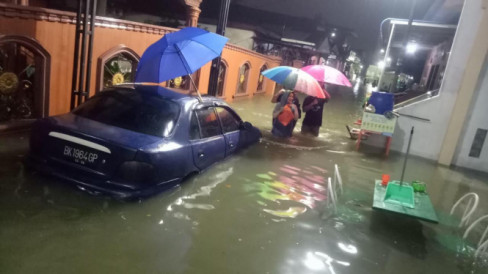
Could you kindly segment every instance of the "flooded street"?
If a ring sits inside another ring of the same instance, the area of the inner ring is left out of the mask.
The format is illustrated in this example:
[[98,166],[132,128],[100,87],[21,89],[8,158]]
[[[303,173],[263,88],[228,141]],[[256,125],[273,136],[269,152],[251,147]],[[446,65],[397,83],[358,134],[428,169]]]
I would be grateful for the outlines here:
[[[349,138],[345,125],[351,125],[360,115],[364,94],[358,89],[331,89],[332,100],[325,105],[323,126],[318,138],[301,136],[299,122],[291,140],[274,139],[270,134],[272,105],[267,96],[236,100],[232,105],[242,117],[262,130],[263,137],[261,142],[187,180],[182,184],[142,201],[126,202],[88,194],[52,178],[26,171],[21,159],[26,154],[28,139],[22,135],[12,135],[2,139],[0,146],[0,268],[2,273],[485,273],[487,265],[482,262],[473,263],[470,249],[460,250],[460,237],[448,212],[454,202],[467,192],[475,191],[481,199],[477,214],[487,214],[488,178],[486,174],[437,166],[433,161],[410,157],[405,176],[406,181],[417,179],[427,182],[427,190],[441,222],[434,224],[372,210],[374,180],[387,172],[394,179],[400,178],[404,155],[393,152],[385,159],[381,149],[366,146],[357,153],[354,141]],[[335,163],[339,166],[344,184],[344,194],[340,195],[335,214],[327,200],[327,178],[333,176]]]

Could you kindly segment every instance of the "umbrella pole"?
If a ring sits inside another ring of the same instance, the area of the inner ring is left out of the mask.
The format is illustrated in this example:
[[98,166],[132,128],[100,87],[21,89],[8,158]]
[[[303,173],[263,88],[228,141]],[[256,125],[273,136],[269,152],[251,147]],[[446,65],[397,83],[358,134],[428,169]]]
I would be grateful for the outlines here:
[[411,130],[409,139],[407,149],[405,156],[403,167],[400,182],[401,187],[403,184],[404,173],[406,168],[407,161],[409,153],[411,142],[414,131],[414,127],[412,127]]
[[[186,62],[183,62],[184,66],[185,66],[185,70],[188,72],[188,76],[189,76],[191,81],[197,92],[199,101],[202,102],[203,102],[203,100],[198,89],[198,88],[195,83],[191,75],[191,70]],[[184,61],[185,59],[179,46],[176,44],[175,46],[178,50],[178,54],[181,60]]]
[[197,86],[196,85],[191,75],[192,74],[188,74],[188,76],[189,76],[194,87],[197,92],[198,97],[200,102],[203,102],[203,100]]

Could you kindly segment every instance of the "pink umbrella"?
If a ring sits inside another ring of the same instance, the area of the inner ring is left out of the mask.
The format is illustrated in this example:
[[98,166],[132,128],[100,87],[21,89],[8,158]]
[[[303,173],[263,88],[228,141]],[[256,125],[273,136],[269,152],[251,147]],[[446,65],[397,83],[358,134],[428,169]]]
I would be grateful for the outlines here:
[[310,65],[300,69],[308,73],[316,79],[317,81],[322,82],[339,85],[350,87],[353,87],[345,75],[338,70],[334,68],[328,66],[322,65]]

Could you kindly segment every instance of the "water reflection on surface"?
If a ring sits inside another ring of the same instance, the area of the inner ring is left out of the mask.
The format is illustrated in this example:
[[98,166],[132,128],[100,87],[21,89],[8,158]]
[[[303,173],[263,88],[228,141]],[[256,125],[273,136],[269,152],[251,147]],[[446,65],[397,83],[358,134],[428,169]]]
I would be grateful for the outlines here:
[[[246,188],[251,192],[255,189],[260,197],[273,203],[271,204],[262,202],[261,205],[268,206],[262,210],[274,216],[279,217],[295,218],[300,214],[307,212],[307,208],[314,209],[317,205],[317,203],[326,199],[325,179],[324,174],[318,175],[313,174],[319,169],[322,173],[327,173],[326,170],[316,167],[307,167],[302,169],[285,164],[276,171],[277,173],[270,171],[266,174],[257,174],[258,182],[249,184]],[[284,201],[291,201],[296,203],[293,205],[284,205]]]
[[[325,106],[324,125],[318,138],[299,135],[300,122],[293,138],[286,140],[277,139],[270,135],[272,106],[267,96],[233,103],[240,114],[263,130],[263,141],[177,186],[143,201],[123,202],[106,197],[89,195],[54,179],[26,171],[21,160],[26,151],[27,140],[22,134],[1,138],[0,149],[0,265],[3,273],[115,273],[412,273],[485,273],[487,263],[479,262],[473,265],[471,246],[462,245],[454,225],[448,225],[448,212],[454,201],[467,191],[475,191],[483,198],[479,208],[486,209],[488,175],[440,167],[429,161],[413,157],[407,168],[406,180],[420,179],[426,182],[430,197],[441,219],[441,224],[432,224],[371,210],[374,179],[385,173],[400,177],[403,156],[393,153],[387,158],[382,157],[380,150],[366,147],[358,154],[344,127],[359,117],[362,93],[354,94],[351,90],[331,89],[333,99]],[[327,179],[334,169],[334,164],[340,165],[345,191],[334,214],[327,207]]]

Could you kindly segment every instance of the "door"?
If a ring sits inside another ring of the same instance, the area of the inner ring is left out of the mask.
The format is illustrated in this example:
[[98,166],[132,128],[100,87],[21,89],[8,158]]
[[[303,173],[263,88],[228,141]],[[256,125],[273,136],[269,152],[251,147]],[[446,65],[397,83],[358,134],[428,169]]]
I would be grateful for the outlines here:
[[202,170],[225,157],[225,140],[222,134],[220,123],[213,107],[198,109],[193,112],[190,125],[190,136],[191,140],[193,157],[195,165],[201,170]]
[[221,122],[222,128],[224,133],[225,143],[225,155],[226,157],[232,154],[239,148],[240,144],[240,132],[239,128],[240,120],[231,112],[227,108],[223,107],[217,107],[216,109]]

